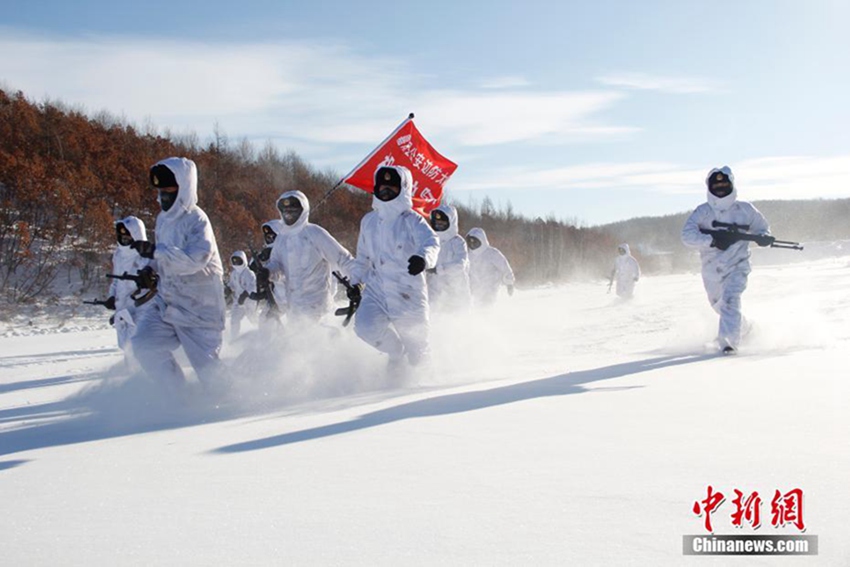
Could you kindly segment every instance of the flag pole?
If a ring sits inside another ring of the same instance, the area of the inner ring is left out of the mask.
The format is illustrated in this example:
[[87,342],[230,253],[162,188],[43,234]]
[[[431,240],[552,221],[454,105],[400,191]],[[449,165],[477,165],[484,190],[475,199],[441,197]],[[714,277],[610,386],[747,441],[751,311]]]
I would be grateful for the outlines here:
[[315,206],[311,206],[311,212],[319,208],[336,190],[343,185],[346,180],[365,163],[374,156],[374,154],[404,126],[408,122],[414,118],[414,114],[412,111],[404,121],[396,128],[362,160],[347,174],[340,179],[322,198]]

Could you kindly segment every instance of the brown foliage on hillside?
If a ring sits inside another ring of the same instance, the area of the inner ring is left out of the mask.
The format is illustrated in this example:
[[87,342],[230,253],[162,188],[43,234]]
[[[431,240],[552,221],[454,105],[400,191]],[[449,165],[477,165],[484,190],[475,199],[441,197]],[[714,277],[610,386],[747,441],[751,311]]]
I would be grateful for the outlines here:
[[[314,208],[339,179],[334,172],[317,172],[293,152],[281,154],[269,143],[257,153],[247,141],[233,146],[216,127],[214,139],[203,148],[194,137],[172,138],[141,130],[101,112],[93,118],[56,102],[32,103],[21,93],[0,92],[0,293],[15,301],[25,301],[49,291],[60,267],[72,269],[86,290],[93,282],[102,282],[114,244],[113,221],[131,214],[143,219],[152,238],[157,211],[156,194],[148,185],[148,167],[168,156],[185,156],[197,162],[199,174],[199,204],[210,216],[222,256],[226,258],[235,250],[261,246],[261,223],[279,217],[274,202],[282,192],[295,189],[305,192]],[[480,207],[459,206],[462,235],[475,225],[486,229],[491,243],[501,249],[513,266],[521,285],[559,281],[581,274],[600,276],[608,272],[617,243],[598,230],[578,228],[550,218],[530,220],[515,215],[510,206],[498,211],[487,198]],[[370,207],[370,197],[362,191],[342,189],[311,213],[311,221],[324,227],[354,253],[361,219]]]

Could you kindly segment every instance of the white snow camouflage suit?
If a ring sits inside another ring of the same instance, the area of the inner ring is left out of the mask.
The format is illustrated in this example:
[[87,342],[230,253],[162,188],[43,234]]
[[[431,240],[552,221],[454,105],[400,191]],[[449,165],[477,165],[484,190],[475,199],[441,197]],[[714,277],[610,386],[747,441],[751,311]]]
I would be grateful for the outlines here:
[[[129,341],[135,333],[136,327],[137,312],[150,307],[150,302],[144,304],[137,308],[131,295],[137,288],[136,283],[132,281],[113,279],[109,289],[108,295],[115,298],[115,311],[114,323],[119,347],[124,351],[129,345]],[[112,273],[118,275],[124,274],[135,275],[149,264],[150,260],[142,257],[128,245],[119,244],[114,251],[112,259]],[[115,222],[116,228],[120,223],[127,229],[134,241],[142,241],[147,240],[146,229],[143,222],[135,216],[129,216]]]
[[725,250],[720,250],[711,246],[712,236],[700,233],[700,229],[717,230],[711,225],[714,220],[749,226],[748,234],[769,234],[769,226],[764,216],[750,203],[737,200],[737,191],[731,171],[726,167],[710,171],[709,176],[719,171],[727,174],[734,185],[732,191],[727,197],[719,198],[707,191],[707,202],[698,206],[686,221],[682,231],[682,241],[686,246],[700,250],[703,283],[711,306],[720,316],[719,328],[717,337],[720,348],[727,346],[737,348],[740,341],[742,324],[741,296],[746,288],[748,275],[751,271],[749,241],[738,241]]
[[470,286],[474,302],[478,306],[485,306],[495,303],[500,285],[513,286],[515,281],[513,272],[505,256],[497,249],[491,246],[483,229],[477,227],[471,229],[467,236],[472,236],[481,241],[481,245],[476,249],[469,249],[470,273]]
[[624,243],[617,248],[625,250],[625,254],[619,254],[615,260],[615,266],[613,272],[613,277],[616,282],[616,295],[622,298],[630,298],[633,296],[635,284],[639,279],[641,275],[640,268],[638,262],[630,253],[630,249],[628,244]]
[[440,250],[436,266],[436,273],[427,273],[427,279],[429,298],[432,307],[446,311],[465,310],[471,305],[471,297],[469,275],[469,253],[465,239],[458,234],[458,216],[456,208],[450,205],[441,205],[435,209],[443,212],[449,220],[449,227],[444,231],[436,232],[440,242]]
[[225,304],[223,288],[223,269],[211,223],[205,212],[197,206],[197,169],[194,162],[185,158],[172,157],[158,162],[172,170],[179,187],[176,201],[168,211],[161,211],[156,218],[156,245],[152,265],[159,276],[158,292],[151,308],[146,310],[138,322],[138,329],[133,341],[135,353],[144,370],[153,378],[175,385],[182,384],[183,373],[171,352],[182,345],[193,367],[202,380],[218,368],[223,329],[225,325]]
[[291,317],[301,317],[317,321],[331,310],[336,286],[331,274],[331,270],[339,270],[345,275],[350,275],[355,263],[349,251],[341,245],[322,227],[309,222],[310,203],[302,191],[290,191],[282,194],[278,199],[278,204],[285,198],[297,198],[304,210],[294,224],[290,226],[281,220],[278,235],[273,245],[270,259],[267,265],[273,281],[284,281],[287,314]]
[[[246,317],[252,318],[256,311],[256,303],[246,297],[242,304],[239,304],[239,300],[243,293],[251,294],[250,293],[256,292],[256,276],[248,267],[247,256],[244,251],[235,251],[231,256],[231,273],[229,277],[229,286],[233,294],[233,303],[231,307],[231,325],[230,330],[231,338],[234,339],[238,337],[240,333],[242,319]],[[241,266],[233,266],[232,259],[235,257],[241,258],[242,262]]]
[[400,166],[388,166],[396,169],[401,179],[400,195],[386,203],[373,196],[373,210],[366,214],[361,221],[356,257],[356,266],[352,276],[352,283],[365,283],[363,298],[355,318],[355,331],[364,341],[390,356],[390,362],[399,362],[405,354],[412,365],[418,364],[429,355],[429,313],[428,292],[424,272],[414,275],[408,273],[409,257],[416,255],[424,259],[426,269],[436,266],[440,247],[439,240],[427,221],[412,209],[412,176],[407,168]]

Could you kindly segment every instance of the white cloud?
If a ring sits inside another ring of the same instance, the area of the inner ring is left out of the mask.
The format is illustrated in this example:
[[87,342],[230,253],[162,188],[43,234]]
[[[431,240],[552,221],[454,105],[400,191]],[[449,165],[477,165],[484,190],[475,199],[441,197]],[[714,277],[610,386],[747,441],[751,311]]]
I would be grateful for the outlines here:
[[640,73],[614,73],[598,77],[597,81],[604,85],[639,90],[650,90],[678,94],[687,94],[720,91],[720,87],[716,82],[709,79],[697,77],[679,77],[659,76]]
[[530,86],[531,84],[528,80],[520,76],[503,76],[501,77],[494,77],[482,82],[480,86],[484,89],[511,89],[522,88]]
[[[633,129],[604,123],[599,116],[626,95],[609,91],[567,92],[433,90],[425,86],[426,81],[402,61],[382,56],[362,56],[343,45],[293,43],[217,44],[183,41],[100,37],[76,39],[48,39],[6,32],[0,42],[0,77],[32,98],[50,97],[74,105],[82,104],[90,112],[105,110],[137,122],[149,121],[176,131],[194,130],[206,137],[216,122],[232,137],[287,139],[299,144],[358,144],[378,142],[411,111],[417,112],[418,123],[429,136],[445,136],[440,147],[482,146],[519,142],[557,143],[577,139],[606,139],[631,133]],[[521,77],[502,77],[502,86],[524,84]]]
[[[702,196],[705,190],[704,179],[710,167],[698,168],[663,162],[630,162],[626,163],[594,163],[568,167],[545,169],[511,167],[489,171],[485,175],[468,179],[452,187],[457,190],[466,191],[496,189],[541,190],[606,189],[632,188],[656,195],[693,194]],[[734,173],[740,197],[746,200],[828,198],[850,197],[850,155],[827,157],[805,156],[788,156],[757,158],[729,164]]]

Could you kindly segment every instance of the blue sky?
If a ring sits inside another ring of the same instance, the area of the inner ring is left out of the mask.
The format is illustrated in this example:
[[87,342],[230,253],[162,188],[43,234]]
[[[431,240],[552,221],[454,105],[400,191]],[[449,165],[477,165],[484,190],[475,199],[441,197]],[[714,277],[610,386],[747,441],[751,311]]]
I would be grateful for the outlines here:
[[318,167],[346,174],[412,110],[419,128],[438,149],[461,166],[445,190],[457,202],[481,201],[485,196],[529,216],[554,216],[588,224],[685,211],[704,201],[704,174],[712,167],[727,164],[734,169],[741,199],[850,197],[850,3],[843,0],[756,1],[432,2],[259,1],[190,3],[174,2],[0,1],[0,85],[22,90],[34,101],[49,97],[96,112],[104,109],[138,124],[209,139],[216,124],[234,141],[246,138],[259,147],[270,141],[283,150],[292,149]]

